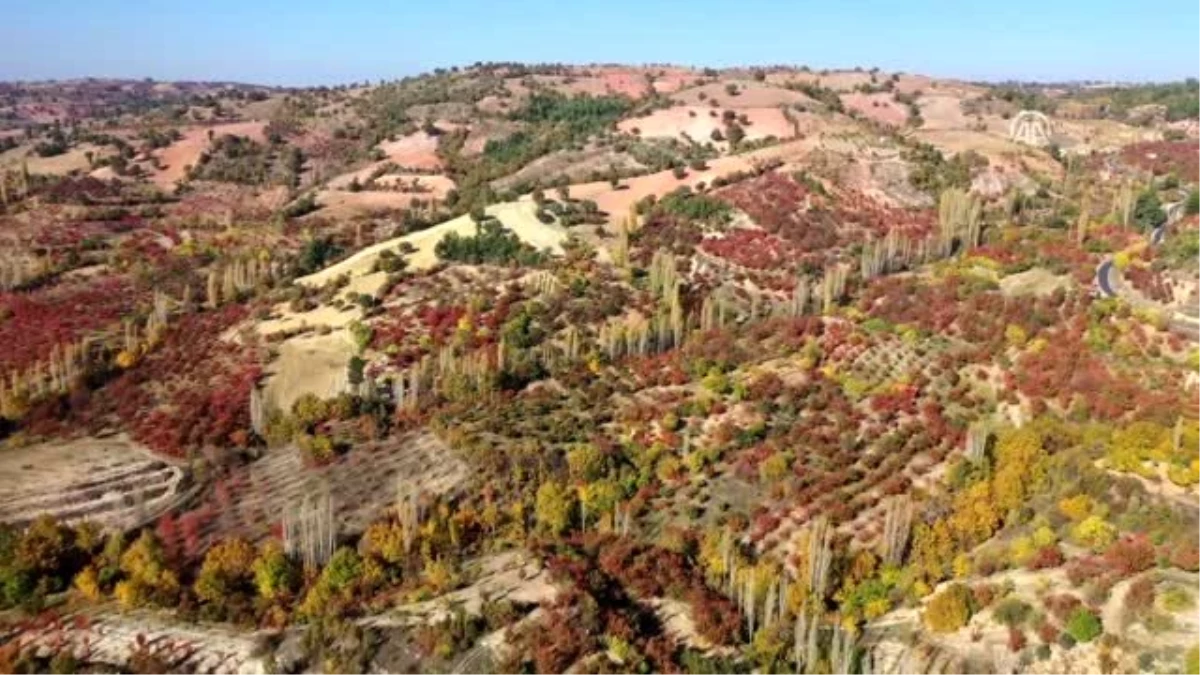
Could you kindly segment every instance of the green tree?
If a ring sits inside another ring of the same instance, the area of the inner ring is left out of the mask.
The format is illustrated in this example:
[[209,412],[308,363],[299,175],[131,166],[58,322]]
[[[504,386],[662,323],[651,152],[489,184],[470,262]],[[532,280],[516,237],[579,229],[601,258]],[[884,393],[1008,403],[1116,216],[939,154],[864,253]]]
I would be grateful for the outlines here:
[[299,575],[295,564],[286,554],[281,544],[272,540],[263,545],[259,554],[253,565],[254,582],[258,595],[269,600],[274,600],[291,594],[295,589],[299,580]]
[[1077,642],[1082,643],[1090,642],[1104,631],[1100,618],[1086,608],[1078,608],[1071,615],[1065,627],[1066,632]]
[[1195,215],[1200,213],[1200,190],[1194,189],[1188,192],[1185,202],[1184,211],[1186,215]]
[[1153,190],[1146,190],[1137,197],[1133,213],[1133,220],[1140,230],[1147,232],[1166,222],[1167,217],[1165,212],[1162,208],[1157,193]]

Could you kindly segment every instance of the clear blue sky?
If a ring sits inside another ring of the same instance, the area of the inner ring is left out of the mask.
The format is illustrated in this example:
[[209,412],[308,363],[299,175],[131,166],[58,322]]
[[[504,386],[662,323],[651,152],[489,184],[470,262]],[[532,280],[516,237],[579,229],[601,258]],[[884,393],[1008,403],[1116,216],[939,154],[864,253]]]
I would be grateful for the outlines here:
[[293,0],[7,0],[0,4],[0,79],[41,79],[85,76],[237,81],[291,85],[324,84],[396,77],[474,61],[671,63],[712,66],[786,63],[824,68],[860,66],[972,79],[1090,79],[1161,80],[1195,76],[1200,69],[1200,4],[1195,0],[910,0],[906,3],[859,0],[397,0],[393,2]]

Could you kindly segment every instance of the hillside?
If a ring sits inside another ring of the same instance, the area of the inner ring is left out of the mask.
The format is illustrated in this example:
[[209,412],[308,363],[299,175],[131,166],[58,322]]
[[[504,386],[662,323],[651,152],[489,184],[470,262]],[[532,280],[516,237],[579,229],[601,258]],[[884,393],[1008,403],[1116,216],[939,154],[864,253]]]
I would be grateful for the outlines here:
[[1110,87],[977,83],[873,70],[479,64],[374,84],[311,88],[108,80],[0,84],[0,520],[0,671],[264,672],[1195,672],[1200,551],[1200,317],[1200,135],[1194,83]]

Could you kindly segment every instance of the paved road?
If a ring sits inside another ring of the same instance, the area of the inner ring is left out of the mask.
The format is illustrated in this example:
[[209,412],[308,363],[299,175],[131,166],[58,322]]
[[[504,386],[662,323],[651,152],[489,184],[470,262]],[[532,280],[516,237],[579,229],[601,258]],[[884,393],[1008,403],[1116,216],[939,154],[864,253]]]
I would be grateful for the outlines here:
[[[1149,245],[1154,246],[1160,245],[1165,238],[1167,227],[1182,217],[1183,213],[1183,201],[1166,205],[1167,220],[1152,230],[1148,237]],[[1102,294],[1108,297],[1114,297],[1118,295],[1116,288],[1119,284],[1113,283],[1112,273],[1115,268],[1113,260],[1110,256],[1102,262],[1097,269],[1097,283]]]
[[1097,269],[1097,282],[1101,292],[1108,297],[1115,297],[1116,293],[1112,286],[1111,273],[1115,266],[1112,259],[1108,258],[1103,261]]

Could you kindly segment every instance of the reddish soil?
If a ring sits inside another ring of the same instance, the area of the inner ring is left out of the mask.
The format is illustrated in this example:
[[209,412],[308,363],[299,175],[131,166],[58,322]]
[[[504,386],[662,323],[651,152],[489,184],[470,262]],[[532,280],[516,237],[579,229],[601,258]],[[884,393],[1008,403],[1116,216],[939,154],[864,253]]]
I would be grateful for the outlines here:
[[892,94],[886,93],[867,94],[857,93],[843,94],[839,97],[845,107],[858,112],[868,119],[890,126],[902,126],[908,118],[908,112],[906,108],[894,101]]
[[[405,208],[409,207],[414,200],[431,201],[444,199],[448,191],[454,188],[454,183],[449,177],[438,175],[391,175],[376,179],[379,189],[354,192],[334,189],[318,191],[317,201],[324,207],[314,213],[314,217],[326,218]],[[428,191],[411,191],[410,186],[415,178]],[[396,187],[398,182],[404,183],[404,188]]]
[[151,179],[155,184],[164,187],[170,186],[186,177],[185,168],[196,164],[200,155],[209,145],[208,133],[211,129],[214,138],[227,134],[247,137],[262,143],[265,139],[263,132],[265,124],[260,122],[240,122],[219,125],[191,128],[185,131],[182,139],[159,151],[157,155],[164,168],[152,174]]
[[438,169],[442,168],[442,163],[436,152],[438,145],[438,137],[429,135],[421,130],[413,134],[400,138],[395,141],[383,142],[379,146],[389,160],[404,168],[431,169]]
[[572,198],[594,200],[601,210],[609,214],[609,223],[616,223],[625,218],[630,207],[639,200],[651,194],[659,196],[685,185],[695,188],[697,184],[703,182],[710,186],[714,179],[740,172],[749,172],[762,162],[769,160],[791,161],[811,151],[814,142],[809,140],[796,140],[782,143],[745,154],[718,158],[707,162],[708,168],[702,171],[689,170],[683,179],[676,179],[670,170],[623,180],[615,191],[607,181],[570,185],[569,190]]
[[1182,181],[1189,182],[1195,180],[1200,173],[1200,154],[1195,143],[1190,141],[1172,142],[1163,141],[1161,142],[1146,142],[1125,146],[1121,151],[1122,160],[1139,168],[1160,175],[1174,173],[1180,177]]
[[[685,134],[695,142],[704,143],[710,141],[713,130],[724,132],[725,125],[718,110],[711,108],[690,106],[676,107],[654,111],[650,116],[624,120],[617,125],[620,130],[631,133],[638,128],[642,137],[680,137]],[[771,136],[782,139],[793,136],[793,126],[778,108],[739,109],[738,114],[747,116],[749,124],[743,126],[748,140],[755,140]]]
[[717,101],[717,110],[730,109],[761,108],[798,105],[807,107],[815,105],[814,101],[803,93],[750,80],[734,82],[739,93],[731,96],[727,91],[728,82],[711,83],[677,92],[672,98],[687,105],[712,107],[712,101]]

